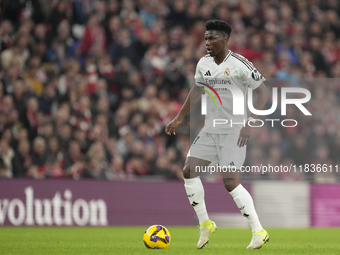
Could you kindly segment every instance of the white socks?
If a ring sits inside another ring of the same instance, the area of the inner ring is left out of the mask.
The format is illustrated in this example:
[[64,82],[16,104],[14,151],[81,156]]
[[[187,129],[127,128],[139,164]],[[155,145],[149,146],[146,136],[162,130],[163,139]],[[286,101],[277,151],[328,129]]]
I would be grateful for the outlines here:
[[[262,226],[258,218],[251,195],[249,193],[240,183],[235,189],[230,192],[230,194],[233,198],[236,204],[240,210],[243,216],[247,218],[250,224],[252,231],[258,232],[258,231],[262,230]],[[204,189],[200,177],[196,177],[191,179],[184,179],[185,185],[184,185],[188,198],[196,213],[200,224],[205,221],[209,219],[205,204],[204,197]]]
[[188,198],[196,213],[199,221],[200,226],[202,224],[201,223],[209,219],[206,209],[204,198],[204,189],[200,178],[198,175],[198,177],[187,179],[184,178],[185,185],[184,185]]
[[234,200],[241,212],[243,216],[245,216],[248,220],[250,224],[252,231],[257,232],[261,230],[262,230],[262,226],[258,218],[258,216],[255,210],[253,200],[251,196],[247,190],[246,190],[240,183],[235,189],[230,192],[230,194],[234,199]]

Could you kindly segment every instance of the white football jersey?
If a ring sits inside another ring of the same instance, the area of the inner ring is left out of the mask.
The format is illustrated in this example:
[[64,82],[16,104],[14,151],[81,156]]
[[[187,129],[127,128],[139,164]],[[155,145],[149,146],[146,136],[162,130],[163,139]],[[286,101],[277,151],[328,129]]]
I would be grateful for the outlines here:
[[[215,134],[220,134],[239,133],[240,129],[244,126],[243,122],[247,121],[247,113],[248,109],[247,102],[247,95],[248,87],[255,89],[266,79],[255,69],[252,63],[242,56],[229,50],[227,55],[223,62],[218,65],[215,63],[214,58],[209,55],[202,57],[197,64],[195,76],[195,84],[199,87],[209,92],[209,96],[206,91],[206,114],[204,126],[202,130],[205,132]],[[234,99],[238,107],[233,108]],[[218,97],[211,87],[217,92],[221,100],[221,102]],[[242,103],[243,107],[244,111],[242,111]]]

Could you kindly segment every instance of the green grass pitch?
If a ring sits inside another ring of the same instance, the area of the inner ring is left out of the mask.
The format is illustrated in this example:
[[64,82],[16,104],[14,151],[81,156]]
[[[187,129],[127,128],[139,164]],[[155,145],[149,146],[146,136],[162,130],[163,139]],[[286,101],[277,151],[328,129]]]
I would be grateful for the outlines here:
[[0,255],[15,254],[100,254],[123,255],[138,254],[201,254],[262,254],[271,254],[275,255],[280,254],[340,254],[340,229],[267,229],[270,235],[270,242],[266,244],[259,250],[246,250],[245,248],[251,240],[251,231],[243,229],[231,229],[223,228],[219,229],[211,236],[209,245],[201,250],[196,250],[196,245],[198,238],[198,227],[172,227],[168,227],[172,239],[169,248],[165,250],[149,250],[144,247],[142,237],[146,227],[119,227],[97,228],[7,228],[0,228]]

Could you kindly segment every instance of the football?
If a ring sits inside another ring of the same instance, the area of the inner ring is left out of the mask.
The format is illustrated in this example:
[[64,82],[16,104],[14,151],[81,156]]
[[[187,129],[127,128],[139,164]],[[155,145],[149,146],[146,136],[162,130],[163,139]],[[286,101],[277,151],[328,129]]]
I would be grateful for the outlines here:
[[164,226],[160,225],[151,225],[145,232],[143,236],[143,240],[145,245],[148,249],[166,249],[169,245],[171,241],[171,237],[169,232]]

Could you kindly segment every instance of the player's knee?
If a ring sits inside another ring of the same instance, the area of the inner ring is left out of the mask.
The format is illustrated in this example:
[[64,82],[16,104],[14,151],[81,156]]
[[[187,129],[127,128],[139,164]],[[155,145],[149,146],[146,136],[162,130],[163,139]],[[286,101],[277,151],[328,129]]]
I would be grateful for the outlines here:
[[223,180],[225,188],[226,188],[228,192],[230,192],[235,188],[238,186],[239,182],[237,178],[224,178]]
[[183,170],[183,177],[186,179],[194,178],[200,176],[200,173],[195,171],[195,169],[194,169],[196,165],[200,164],[200,162],[194,161],[187,158],[184,165]]
[[183,176],[185,179],[189,179],[190,177],[190,168],[189,164],[185,164],[183,168]]

